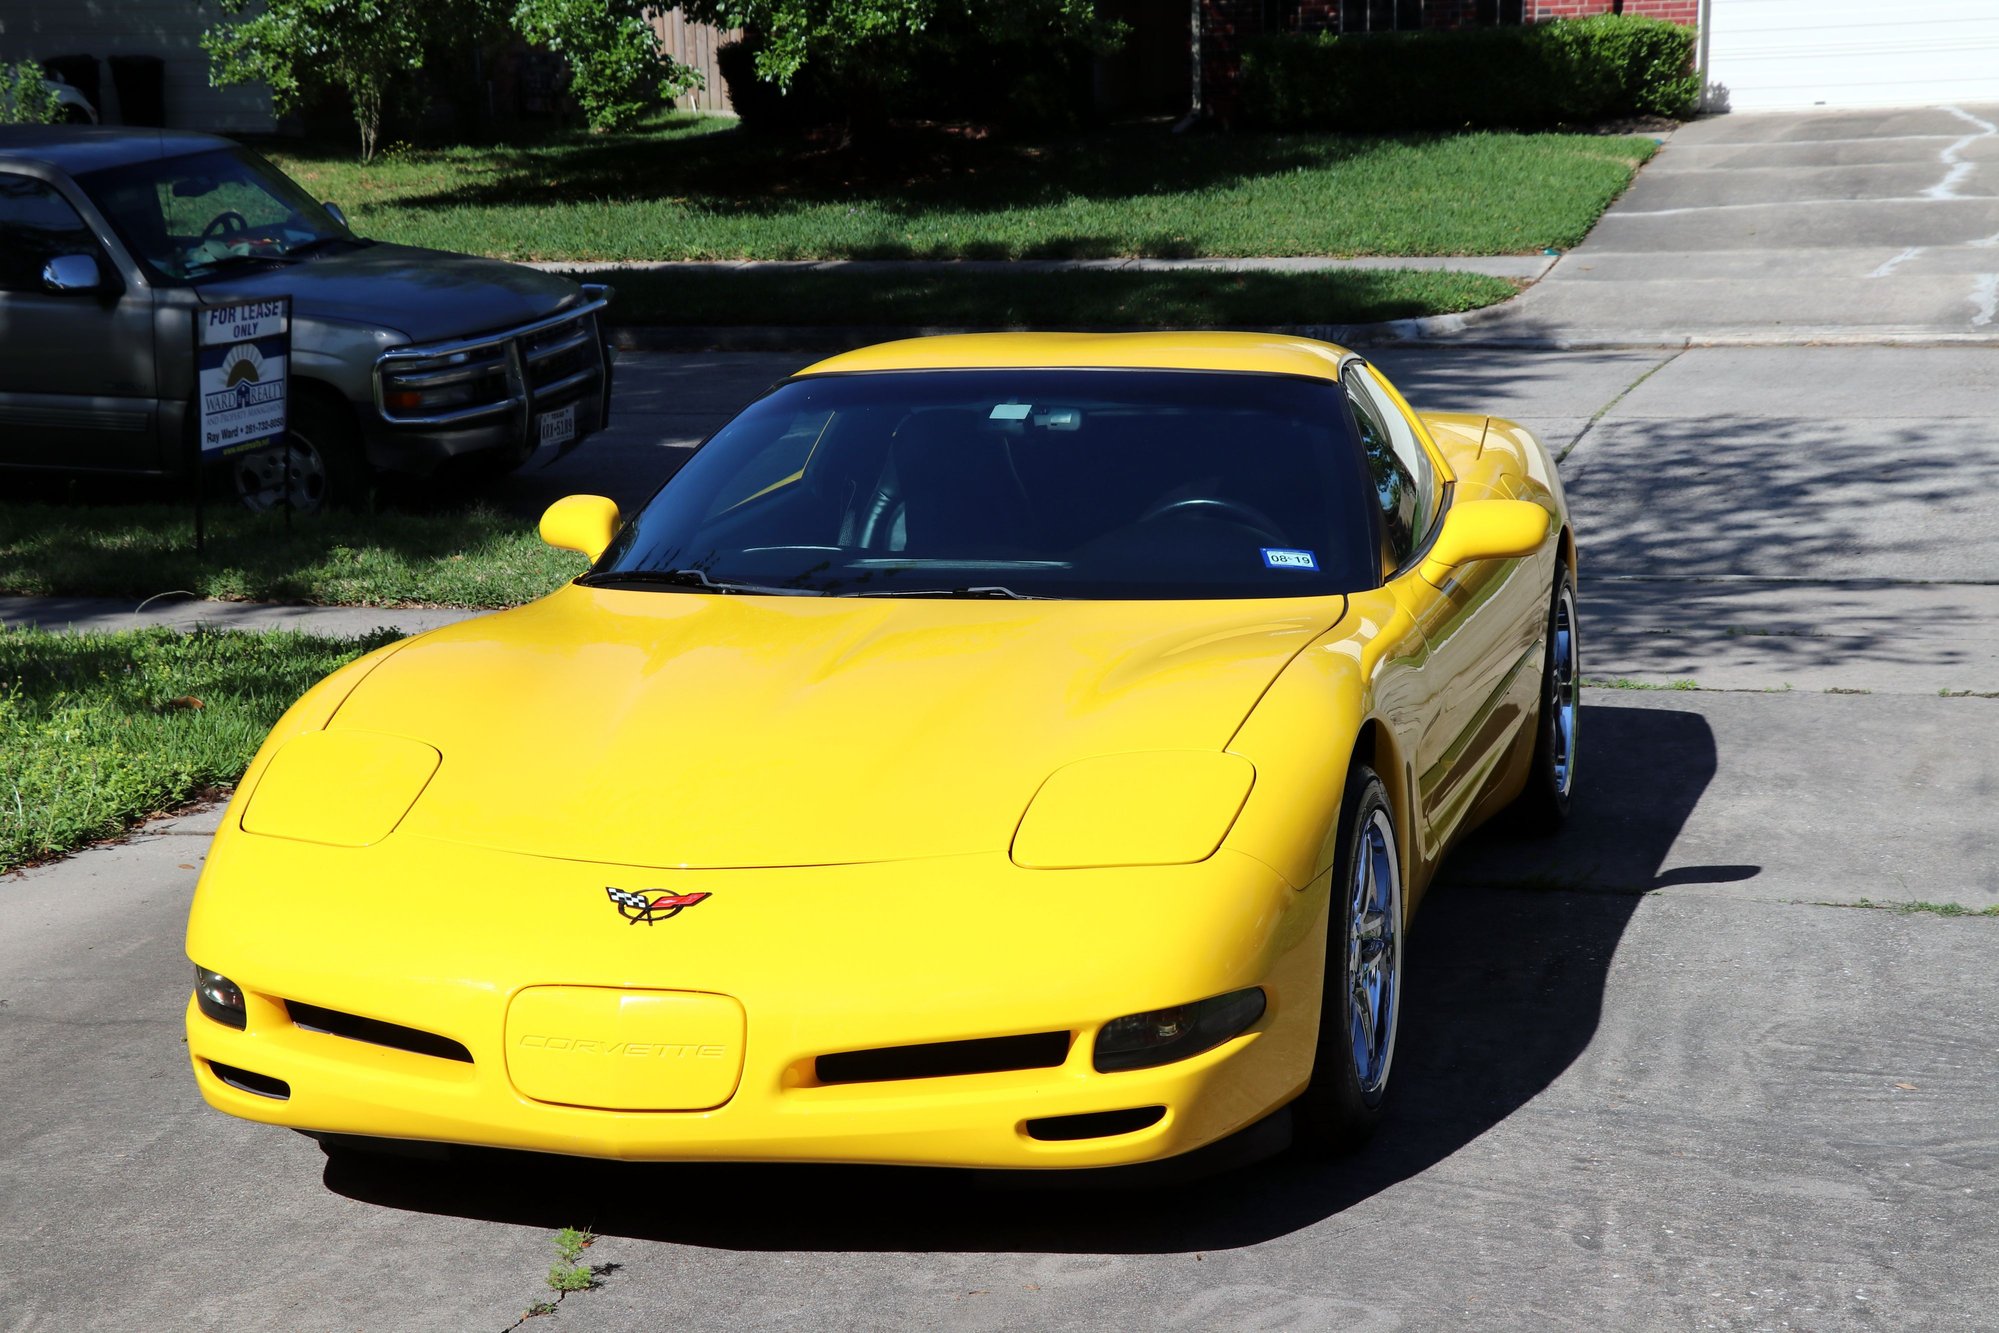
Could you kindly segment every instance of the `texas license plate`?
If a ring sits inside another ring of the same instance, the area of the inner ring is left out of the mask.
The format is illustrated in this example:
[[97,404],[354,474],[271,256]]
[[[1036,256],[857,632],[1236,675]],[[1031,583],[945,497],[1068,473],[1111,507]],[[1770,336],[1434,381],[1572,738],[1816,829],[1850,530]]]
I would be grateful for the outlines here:
[[538,418],[538,437],[537,446],[561,445],[572,441],[576,435],[576,404],[571,404],[558,410],[542,414]]

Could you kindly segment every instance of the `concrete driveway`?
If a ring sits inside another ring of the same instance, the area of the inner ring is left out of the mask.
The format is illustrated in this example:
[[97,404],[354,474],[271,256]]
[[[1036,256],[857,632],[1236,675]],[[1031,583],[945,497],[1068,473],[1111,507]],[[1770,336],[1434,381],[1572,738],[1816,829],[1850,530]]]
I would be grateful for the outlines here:
[[1999,107],[1973,106],[1913,110],[1736,114],[1699,121],[1679,129],[1587,239],[1517,301],[1472,322],[1481,336],[1547,340],[1576,346],[1678,342],[1999,341]]
[[[491,1154],[463,1165],[330,1170],[310,1141],[209,1113],[195,1096],[178,1030],[189,977],[180,936],[212,813],[0,883],[0,1328],[502,1330],[542,1295],[555,1227],[592,1225],[602,1280],[529,1330],[813,1328],[1120,1329],[1981,1329],[1999,1307],[1999,920],[1851,904],[1999,905],[1999,701],[1992,646],[1999,521],[1987,503],[1999,457],[1989,368],[1966,349],[1786,348],[1567,354],[1468,350],[1387,352],[1380,359],[1421,407],[1481,406],[1523,418],[1561,451],[1582,536],[1585,670],[1624,685],[1585,692],[1583,789],[1573,827],[1551,844],[1483,837],[1458,853],[1412,932],[1395,1117],[1363,1157],[1334,1166],[1279,1160],[1183,1190],[1132,1196],[996,1189],[944,1174],[871,1169],[612,1166]],[[507,494],[524,512],[571,488],[642,498],[723,412],[804,358],[638,356],[623,365],[624,390],[656,406],[552,470],[515,479]]]

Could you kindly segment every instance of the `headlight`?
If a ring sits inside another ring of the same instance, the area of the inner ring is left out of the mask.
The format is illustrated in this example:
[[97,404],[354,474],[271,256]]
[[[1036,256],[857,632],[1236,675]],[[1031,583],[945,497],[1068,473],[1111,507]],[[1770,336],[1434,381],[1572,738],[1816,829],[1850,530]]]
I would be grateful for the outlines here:
[[1093,1063],[1098,1073],[1153,1067],[1194,1056],[1236,1036],[1261,1018],[1266,1009],[1266,996],[1261,988],[1251,988],[1197,1002],[1118,1018],[1101,1027],[1095,1043]]
[[235,983],[222,975],[196,965],[195,969],[196,981],[195,994],[198,1007],[203,1014],[214,1021],[240,1030],[246,1028],[246,1011],[242,993]]
[[1217,850],[1244,805],[1256,775],[1252,764],[1239,756],[1219,751],[1159,751],[1104,755],[1072,763],[1056,771],[1036,793],[1015,834],[1011,854],[1016,865],[1037,869],[1186,864],[1204,860]]

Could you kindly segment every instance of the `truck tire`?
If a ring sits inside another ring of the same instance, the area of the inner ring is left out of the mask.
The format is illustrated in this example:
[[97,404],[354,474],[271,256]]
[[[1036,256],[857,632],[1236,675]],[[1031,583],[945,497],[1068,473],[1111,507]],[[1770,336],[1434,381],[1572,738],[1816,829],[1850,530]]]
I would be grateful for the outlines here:
[[239,503],[256,513],[282,508],[285,490],[286,452],[290,452],[292,506],[295,513],[314,513],[329,509],[351,509],[362,505],[369,492],[371,479],[351,410],[319,393],[299,393],[291,406],[290,427],[285,444],[248,453],[230,461],[231,482]]

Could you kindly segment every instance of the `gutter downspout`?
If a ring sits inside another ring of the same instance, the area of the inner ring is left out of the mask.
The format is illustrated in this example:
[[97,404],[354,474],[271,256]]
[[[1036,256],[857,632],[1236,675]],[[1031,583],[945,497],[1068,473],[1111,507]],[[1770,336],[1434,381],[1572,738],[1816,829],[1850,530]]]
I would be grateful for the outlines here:
[[1713,0],[1699,0],[1697,18],[1696,72],[1700,82],[1699,109],[1705,112],[1711,110],[1710,97],[1711,82],[1709,78],[1709,39]]

